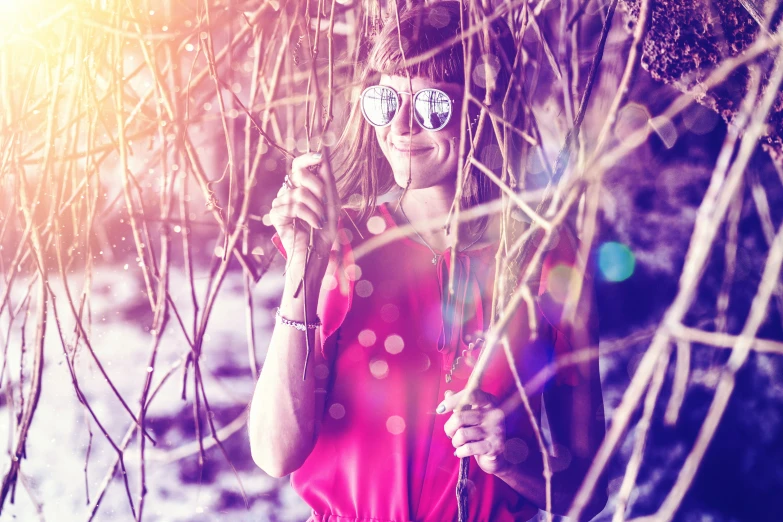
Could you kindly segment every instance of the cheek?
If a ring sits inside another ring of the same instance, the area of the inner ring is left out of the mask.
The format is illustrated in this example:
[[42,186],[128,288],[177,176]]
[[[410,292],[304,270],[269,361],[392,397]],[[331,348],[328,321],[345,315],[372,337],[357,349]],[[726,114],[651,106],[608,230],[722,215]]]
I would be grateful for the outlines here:
[[459,119],[457,118],[451,120],[444,129],[438,132],[442,133],[439,138],[443,144],[443,146],[449,148],[454,151],[459,152],[460,136],[460,132]]
[[375,133],[378,144],[381,150],[387,155],[386,137],[388,133],[388,128],[376,128]]
[[460,149],[459,144],[459,137],[452,135],[447,137],[444,136],[443,144],[442,146],[448,158],[456,160],[459,154]]

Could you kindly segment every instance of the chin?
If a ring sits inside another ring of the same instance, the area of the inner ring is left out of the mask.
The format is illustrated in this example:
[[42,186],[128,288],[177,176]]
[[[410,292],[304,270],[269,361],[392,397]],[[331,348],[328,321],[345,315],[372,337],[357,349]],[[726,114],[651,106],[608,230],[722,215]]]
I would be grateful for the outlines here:
[[[420,189],[438,185],[444,182],[447,177],[441,178],[437,176],[428,175],[425,179],[414,174],[411,178],[409,189]],[[395,171],[393,173],[396,184],[403,189],[408,185],[408,170],[403,171]],[[433,174],[434,169],[431,167],[422,167],[421,172],[425,172],[428,174]],[[456,183],[456,176],[452,182]]]
[[[404,188],[407,186],[409,177],[407,172],[402,172],[394,171],[393,175],[395,182],[399,187]],[[417,180],[415,177],[411,177],[410,188],[417,188]]]
[[[408,177],[407,173],[403,175],[395,175],[395,181],[398,186],[404,189],[408,184]],[[427,184],[422,184],[421,180],[414,176],[410,180],[410,184],[409,189],[414,189],[425,188]]]

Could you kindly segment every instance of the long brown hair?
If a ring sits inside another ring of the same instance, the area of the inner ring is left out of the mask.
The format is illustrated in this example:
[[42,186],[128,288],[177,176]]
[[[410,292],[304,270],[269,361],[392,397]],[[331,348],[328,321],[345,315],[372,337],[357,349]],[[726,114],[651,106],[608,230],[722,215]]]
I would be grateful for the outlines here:
[[[367,56],[355,93],[377,83],[382,74],[429,78],[434,81],[460,84],[478,100],[485,100],[487,82],[484,76],[484,61],[491,60],[494,73],[494,89],[490,90],[490,110],[501,114],[500,105],[512,80],[515,51],[514,39],[506,23],[499,18],[488,26],[489,39],[482,38],[486,33],[480,31],[471,37],[471,63],[476,67],[470,78],[465,78],[465,47],[468,37],[464,37],[462,19],[467,20],[467,13],[457,1],[444,1],[425,5],[416,5],[399,13],[399,25],[393,16],[377,36]],[[359,209],[359,220],[364,221],[370,216],[377,203],[378,197],[388,192],[396,186],[390,166],[378,144],[374,130],[363,118],[357,99],[352,105],[348,121],[337,145],[338,190],[344,205]],[[461,204],[463,209],[493,200],[499,196],[499,187],[472,165],[467,171]],[[474,153],[482,162],[487,154],[499,154],[501,149],[512,152],[519,147],[504,147],[498,143],[491,125],[487,120]],[[468,117],[474,123],[481,109],[471,102]],[[436,49],[441,49],[432,56],[422,56]],[[513,134],[509,132],[505,139],[514,142]],[[486,218],[480,221],[482,227],[486,225]]]

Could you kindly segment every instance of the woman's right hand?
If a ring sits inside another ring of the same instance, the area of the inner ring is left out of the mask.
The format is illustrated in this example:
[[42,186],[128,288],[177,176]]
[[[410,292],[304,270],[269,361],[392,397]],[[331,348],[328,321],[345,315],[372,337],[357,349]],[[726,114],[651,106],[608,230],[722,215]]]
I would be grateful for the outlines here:
[[289,258],[289,263],[303,266],[309,241],[309,229],[314,228],[314,250],[312,254],[320,258],[327,258],[336,238],[337,228],[337,217],[339,213],[339,198],[334,177],[322,162],[322,156],[318,153],[309,153],[296,157],[293,161],[288,182],[293,186],[287,190],[283,185],[272,203],[270,214],[271,223],[277,232]]

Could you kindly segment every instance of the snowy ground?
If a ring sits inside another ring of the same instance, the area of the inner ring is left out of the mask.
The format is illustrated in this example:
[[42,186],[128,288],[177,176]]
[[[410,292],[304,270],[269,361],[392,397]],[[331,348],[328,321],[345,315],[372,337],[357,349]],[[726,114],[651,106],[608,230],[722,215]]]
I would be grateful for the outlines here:
[[[180,367],[162,387],[148,411],[148,423],[158,447],[147,444],[147,494],[144,507],[144,520],[179,521],[233,520],[276,521],[300,521],[306,519],[310,511],[291,489],[287,479],[268,478],[250,459],[246,432],[241,418],[250,399],[254,383],[249,367],[241,274],[230,273],[221,290],[207,332],[202,360],[206,388],[217,429],[232,423],[238,428],[224,443],[246,491],[249,507],[245,509],[238,483],[218,448],[209,449],[201,473],[198,466],[193,417],[192,368],[189,374],[188,401],[181,400],[183,373]],[[0,520],[87,520],[91,507],[87,501],[84,467],[90,428],[94,434],[87,473],[90,501],[94,503],[99,486],[116,459],[116,453],[76,397],[53,317],[50,312],[45,347],[46,360],[41,397],[27,441],[27,457],[21,465],[23,481],[18,484],[13,504],[6,502]],[[151,348],[150,314],[140,279],[120,268],[98,271],[93,281],[91,343],[112,381],[134,411],[138,404]],[[118,445],[129,426],[130,417],[112,393],[85,347],[80,346],[76,361],[78,380],[94,412]],[[273,318],[266,311],[281,294],[280,275],[269,274],[253,289],[259,356],[262,360]],[[157,383],[166,370],[186,352],[187,344],[173,316],[159,350],[152,383]],[[118,472],[111,483],[94,520],[132,520],[132,516],[122,479]],[[172,271],[171,290],[186,324],[193,324],[189,288],[180,269]],[[134,502],[137,506],[140,483],[138,438],[134,440],[124,456]],[[8,351],[8,369],[15,385],[14,395],[17,406],[21,339],[12,335]],[[0,440],[13,440],[9,430],[12,419],[6,394],[0,395]],[[66,302],[59,283],[52,282],[61,321],[67,325]],[[26,362],[30,368],[33,315],[28,323]],[[207,279],[198,280],[199,297],[202,301]],[[72,292],[80,293],[81,280],[70,280]],[[67,341],[73,338],[73,325],[64,328]]]

